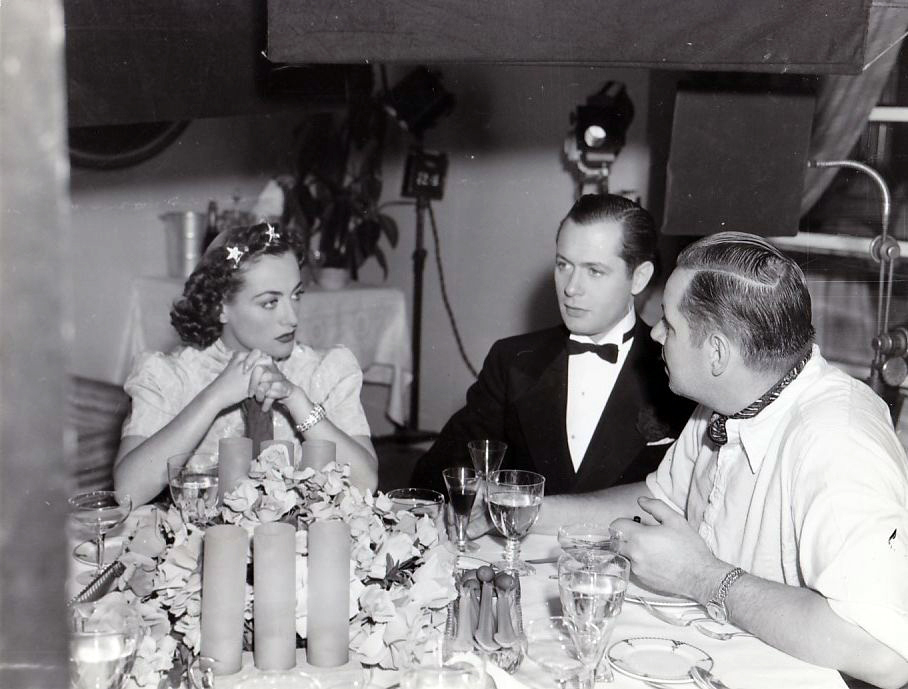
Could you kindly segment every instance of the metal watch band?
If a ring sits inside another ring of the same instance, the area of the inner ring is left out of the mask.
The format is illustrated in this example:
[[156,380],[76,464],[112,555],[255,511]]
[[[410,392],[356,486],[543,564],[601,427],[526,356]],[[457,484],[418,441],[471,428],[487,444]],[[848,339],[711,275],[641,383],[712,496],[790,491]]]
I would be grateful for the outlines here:
[[296,425],[295,428],[300,435],[304,434],[326,417],[327,414],[325,408],[320,404],[316,403],[302,423]]
[[746,572],[741,567],[735,567],[726,573],[709,602],[720,606],[725,607],[725,601],[731,587],[737,579]]

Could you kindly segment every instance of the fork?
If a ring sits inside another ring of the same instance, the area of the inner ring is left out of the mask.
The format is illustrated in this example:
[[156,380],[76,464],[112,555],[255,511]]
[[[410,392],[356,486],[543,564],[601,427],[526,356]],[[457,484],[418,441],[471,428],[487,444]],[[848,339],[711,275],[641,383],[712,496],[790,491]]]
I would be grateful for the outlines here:
[[[716,640],[725,641],[735,637],[753,637],[754,635],[748,632],[739,630],[728,632],[715,631],[710,629],[703,625],[695,624],[694,628],[698,631],[706,636]],[[693,621],[699,621],[704,618],[695,619]]]
[[681,627],[689,626],[695,622],[712,619],[706,616],[701,616],[686,618],[678,617],[667,614],[658,609],[641,597],[640,602],[646,611],[656,618],[668,624]]

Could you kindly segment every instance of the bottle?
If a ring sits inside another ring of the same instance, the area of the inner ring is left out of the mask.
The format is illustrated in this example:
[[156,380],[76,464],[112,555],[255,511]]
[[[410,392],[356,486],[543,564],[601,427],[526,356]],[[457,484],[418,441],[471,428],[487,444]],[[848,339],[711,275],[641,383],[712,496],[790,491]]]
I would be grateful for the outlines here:
[[202,246],[203,253],[219,233],[218,224],[218,211],[217,204],[213,199],[208,204],[206,228]]

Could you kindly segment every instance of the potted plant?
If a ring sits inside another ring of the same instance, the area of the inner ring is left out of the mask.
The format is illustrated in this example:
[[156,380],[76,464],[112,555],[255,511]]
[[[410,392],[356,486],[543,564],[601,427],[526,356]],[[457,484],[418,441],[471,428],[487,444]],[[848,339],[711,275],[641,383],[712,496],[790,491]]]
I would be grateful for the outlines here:
[[368,98],[352,101],[345,113],[318,113],[307,118],[297,131],[298,152],[296,173],[289,185],[285,181],[285,223],[298,225],[310,245],[317,241],[317,248],[312,253],[312,261],[317,267],[345,269],[355,281],[361,266],[373,256],[387,278],[388,264],[381,242],[383,236],[392,248],[397,246],[398,230],[395,220],[380,211],[379,200],[382,189],[381,167],[385,135],[385,114],[375,100]]

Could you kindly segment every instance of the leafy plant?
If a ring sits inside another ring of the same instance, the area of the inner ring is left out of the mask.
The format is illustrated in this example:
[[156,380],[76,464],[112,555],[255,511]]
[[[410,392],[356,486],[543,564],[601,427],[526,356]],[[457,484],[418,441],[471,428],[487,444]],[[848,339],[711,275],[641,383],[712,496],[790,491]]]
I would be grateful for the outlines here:
[[385,139],[386,117],[379,104],[372,98],[352,101],[344,114],[320,113],[311,116],[297,129],[298,149],[296,174],[291,189],[285,189],[287,222],[295,223],[302,229],[306,238],[317,237],[319,257],[324,266],[348,268],[355,280],[359,269],[369,258],[374,257],[387,278],[388,262],[380,241],[383,236],[392,248],[398,245],[398,228],[393,218],[380,212],[378,204],[382,189],[382,159]]

